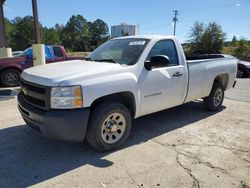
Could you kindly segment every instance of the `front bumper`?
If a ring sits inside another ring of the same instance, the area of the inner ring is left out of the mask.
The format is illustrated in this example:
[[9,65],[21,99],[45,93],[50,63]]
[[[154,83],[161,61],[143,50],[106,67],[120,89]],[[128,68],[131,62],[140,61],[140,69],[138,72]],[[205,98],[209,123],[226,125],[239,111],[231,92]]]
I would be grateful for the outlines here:
[[36,130],[44,136],[50,138],[61,140],[76,141],[80,142],[84,140],[86,130],[88,122],[89,114],[89,110],[88,108],[72,110],[53,110],[47,111],[34,107],[26,102],[20,93],[18,96],[18,107],[21,114],[25,122],[31,127]]

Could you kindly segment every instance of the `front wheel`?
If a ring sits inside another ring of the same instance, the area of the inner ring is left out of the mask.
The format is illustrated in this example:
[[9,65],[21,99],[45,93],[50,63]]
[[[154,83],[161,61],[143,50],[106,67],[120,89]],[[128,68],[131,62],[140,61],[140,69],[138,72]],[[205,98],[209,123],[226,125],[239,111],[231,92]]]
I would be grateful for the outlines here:
[[209,96],[203,99],[203,103],[205,108],[210,111],[217,111],[221,109],[224,98],[224,90],[223,86],[219,83],[215,82]]
[[118,147],[124,143],[130,134],[132,123],[131,113],[129,111],[125,106],[119,103],[111,102],[104,102],[99,105],[92,110],[90,120],[87,130],[86,135],[87,140],[91,146],[100,151],[107,151],[112,150]]
[[0,76],[1,78],[1,82],[3,86],[9,87],[18,86],[20,81],[20,72],[18,70],[14,69],[7,69],[3,71]]

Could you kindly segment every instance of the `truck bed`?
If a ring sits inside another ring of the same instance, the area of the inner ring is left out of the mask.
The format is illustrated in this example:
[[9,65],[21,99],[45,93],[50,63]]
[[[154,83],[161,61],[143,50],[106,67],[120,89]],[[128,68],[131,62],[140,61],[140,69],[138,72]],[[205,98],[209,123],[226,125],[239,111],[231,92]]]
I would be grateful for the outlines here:
[[[225,85],[225,89],[231,88],[233,84],[233,79],[229,79],[231,78],[235,78],[236,70],[237,68],[235,62],[235,58],[231,56],[222,57],[220,56],[209,56],[211,57],[205,56],[201,57],[191,58],[187,58],[187,62],[189,73],[189,77],[188,92],[187,97],[185,101],[186,102],[192,101],[192,100],[204,97],[204,96],[208,96],[212,88],[213,84],[212,82],[214,81],[217,75],[225,74],[227,79],[225,81],[224,79]],[[228,73],[228,69],[229,71],[230,69],[229,74]]]

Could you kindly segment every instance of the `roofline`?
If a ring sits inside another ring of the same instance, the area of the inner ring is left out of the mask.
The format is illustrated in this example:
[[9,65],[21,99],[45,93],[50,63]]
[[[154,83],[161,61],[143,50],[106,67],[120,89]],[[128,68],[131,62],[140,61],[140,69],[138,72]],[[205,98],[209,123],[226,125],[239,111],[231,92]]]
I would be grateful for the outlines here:
[[173,39],[177,38],[175,36],[165,35],[134,35],[130,36],[125,36],[114,38],[113,38],[110,40],[117,39],[134,39],[132,38],[141,39],[139,38],[143,39],[147,39],[151,40],[153,39],[157,39],[166,38]]

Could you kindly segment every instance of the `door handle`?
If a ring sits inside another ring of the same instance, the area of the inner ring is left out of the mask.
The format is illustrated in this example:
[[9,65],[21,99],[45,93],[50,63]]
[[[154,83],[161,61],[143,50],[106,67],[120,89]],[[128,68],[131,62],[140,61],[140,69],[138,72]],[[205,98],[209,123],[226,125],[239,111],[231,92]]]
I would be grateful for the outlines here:
[[175,72],[173,75],[173,77],[181,77],[183,74],[179,72]]

